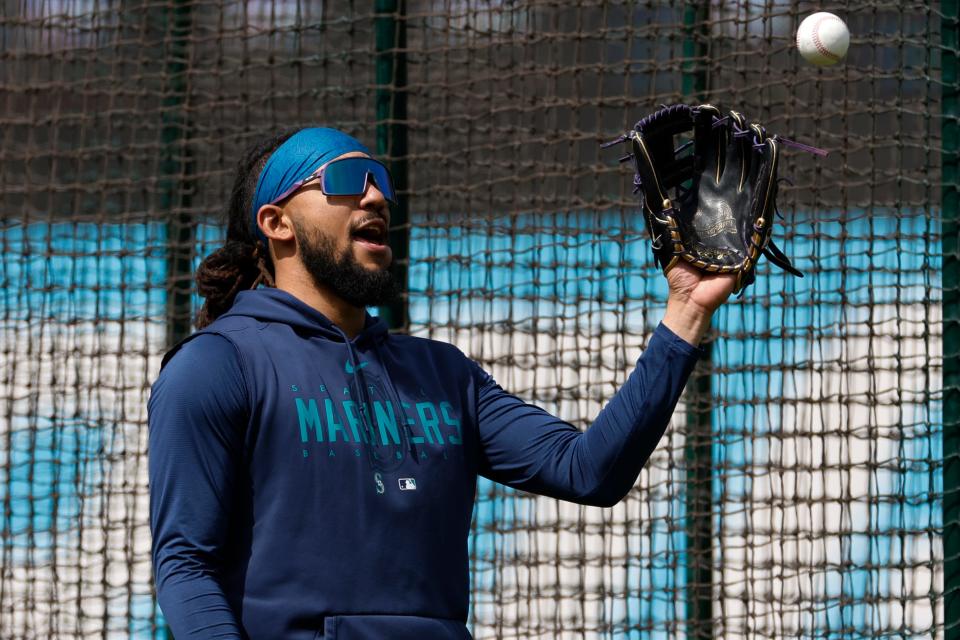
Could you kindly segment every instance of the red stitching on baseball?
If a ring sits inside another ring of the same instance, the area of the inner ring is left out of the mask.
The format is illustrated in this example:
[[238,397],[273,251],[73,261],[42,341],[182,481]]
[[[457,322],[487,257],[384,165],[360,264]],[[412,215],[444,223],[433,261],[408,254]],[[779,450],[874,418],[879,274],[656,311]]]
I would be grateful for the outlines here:
[[819,26],[826,20],[836,20],[842,22],[837,17],[830,15],[832,16],[823,16],[817,20],[812,29],[812,36],[813,42],[816,48],[821,55],[836,62],[840,60],[840,57],[824,47],[819,37]]

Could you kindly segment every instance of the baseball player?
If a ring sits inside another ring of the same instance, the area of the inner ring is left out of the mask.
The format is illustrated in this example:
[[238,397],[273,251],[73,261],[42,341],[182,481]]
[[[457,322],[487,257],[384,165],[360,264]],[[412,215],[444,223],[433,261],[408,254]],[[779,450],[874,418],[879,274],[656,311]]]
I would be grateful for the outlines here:
[[664,316],[628,379],[585,432],[508,393],[478,365],[450,344],[392,333],[365,308],[385,303],[397,293],[387,235],[395,192],[388,170],[356,139],[331,128],[307,128],[262,142],[242,159],[230,201],[226,243],[203,261],[195,277],[204,302],[196,332],[167,353],[149,400],[149,464],[154,566],[159,603],[176,638],[437,640],[468,637],[468,535],[478,475],[521,490],[588,505],[613,506],[627,494],[663,434],[700,351],[697,346],[713,314],[735,288],[736,274],[708,275],[681,260],[667,272],[670,292]]

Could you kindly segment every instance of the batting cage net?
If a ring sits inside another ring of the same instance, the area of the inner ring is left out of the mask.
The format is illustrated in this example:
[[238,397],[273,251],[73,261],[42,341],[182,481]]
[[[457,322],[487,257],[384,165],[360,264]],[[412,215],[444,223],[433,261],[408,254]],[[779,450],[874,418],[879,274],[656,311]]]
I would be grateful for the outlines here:
[[394,213],[393,243],[407,271],[404,303],[382,310],[397,330],[451,342],[482,364],[504,388],[584,428],[625,380],[663,313],[667,287],[653,260],[622,148],[600,149],[661,104],[705,102],[740,111],[778,134],[830,151],[826,158],[785,149],[775,240],[806,276],[798,279],[762,261],[756,285],[717,312],[704,358],[690,382],[669,430],[628,497],[612,509],[581,507],[480,482],[471,537],[471,631],[481,638],[960,637],[960,547],[957,328],[957,316],[958,4],[876,0],[824,6],[846,20],[852,34],[849,55],[836,66],[820,68],[802,60],[793,44],[797,26],[820,5],[792,0],[631,1],[627,0],[288,0],[0,0],[0,638],[168,637],[152,586],[148,517],[146,403],[165,348],[191,331],[197,304],[192,274],[200,259],[219,246],[234,166],[244,146],[278,129],[311,124],[335,125],[366,141],[391,167],[404,197]]

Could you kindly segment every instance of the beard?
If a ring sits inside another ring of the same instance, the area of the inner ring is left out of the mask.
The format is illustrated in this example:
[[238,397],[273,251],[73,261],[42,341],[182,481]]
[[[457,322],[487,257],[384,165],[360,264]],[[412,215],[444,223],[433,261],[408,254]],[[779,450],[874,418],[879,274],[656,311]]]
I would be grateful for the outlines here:
[[311,234],[295,221],[293,225],[297,236],[304,266],[316,285],[325,286],[342,299],[352,305],[360,308],[385,305],[392,303],[399,297],[399,288],[394,265],[384,269],[368,270],[358,262],[349,246],[338,255],[333,240],[318,234]]

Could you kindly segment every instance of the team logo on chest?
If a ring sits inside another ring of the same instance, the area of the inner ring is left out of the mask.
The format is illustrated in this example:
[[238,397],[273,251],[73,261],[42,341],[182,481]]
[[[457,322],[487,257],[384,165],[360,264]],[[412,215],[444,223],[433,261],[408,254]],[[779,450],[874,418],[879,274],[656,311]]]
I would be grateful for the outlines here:
[[[335,392],[324,385],[317,386],[314,394],[307,385],[289,385],[296,418],[292,426],[304,459],[320,453],[327,459],[340,456],[363,457],[365,450],[374,460],[403,459],[405,446],[418,459],[448,458],[449,447],[462,447],[460,414],[451,402],[431,398],[421,390],[421,397],[414,401],[390,398],[376,382],[375,377],[368,374],[366,393],[361,393],[358,382]],[[352,377],[369,362],[352,363],[348,361],[344,368]],[[410,486],[404,490],[415,490],[416,480],[410,477]]]

